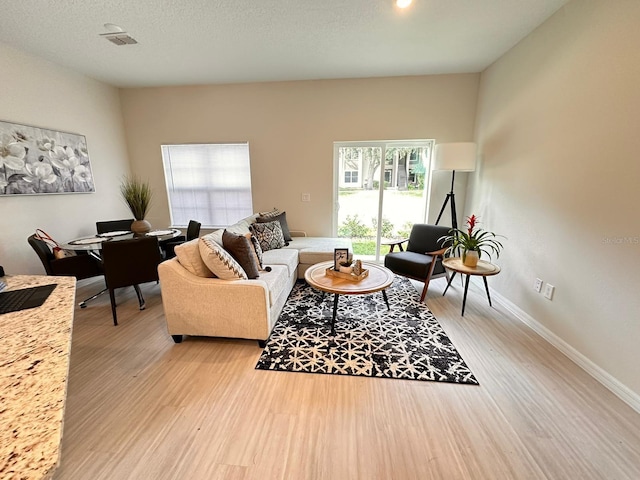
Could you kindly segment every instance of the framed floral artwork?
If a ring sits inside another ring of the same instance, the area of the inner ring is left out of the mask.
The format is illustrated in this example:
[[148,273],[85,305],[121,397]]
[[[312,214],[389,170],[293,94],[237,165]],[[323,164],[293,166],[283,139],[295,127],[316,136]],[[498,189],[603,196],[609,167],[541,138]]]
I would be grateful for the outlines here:
[[95,189],[85,136],[81,135],[0,121],[0,195],[8,195],[19,194],[23,195],[81,193],[93,193]]

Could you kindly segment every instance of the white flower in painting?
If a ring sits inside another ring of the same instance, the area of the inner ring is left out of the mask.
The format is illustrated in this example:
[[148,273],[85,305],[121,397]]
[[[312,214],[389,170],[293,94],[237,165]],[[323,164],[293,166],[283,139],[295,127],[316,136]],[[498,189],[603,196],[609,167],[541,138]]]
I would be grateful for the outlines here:
[[79,161],[75,155],[75,152],[71,148],[67,147],[63,147],[55,146],[50,153],[51,161],[53,165],[62,170],[72,170],[79,165]]
[[20,170],[24,167],[26,151],[24,147],[18,144],[13,137],[7,134],[0,134],[0,167],[4,166],[16,170]]
[[86,182],[90,182],[92,179],[90,170],[85,166],[84,165],[80,165],[75,168],[73,178],[79,181]]
[[54,139],[49,138],[45,136],[41,139],[37,140],[37,145],[40,150],[50,152],[56,147],[56,143]]
[[25,169],[27,173],[23,178],[26,182],[32,182],[35,180],[39,180],[44,182],[50,184],[54,183],[58,178],[53,172],[53,167],[48,163],[42,162],[38,162],[25,165]]

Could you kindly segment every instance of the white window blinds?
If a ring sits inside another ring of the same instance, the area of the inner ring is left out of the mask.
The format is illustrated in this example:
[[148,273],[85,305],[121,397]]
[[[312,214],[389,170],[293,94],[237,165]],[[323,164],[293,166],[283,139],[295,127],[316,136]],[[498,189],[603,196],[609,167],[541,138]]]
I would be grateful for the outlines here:
[[162,154],[170,208],[172,226],[185,227],[191,219],[201,222],[203,227],[224,227],[253,214],[251,184],[249,149],[248,143],[235,143],[233,144],[206,144],[162,145]]

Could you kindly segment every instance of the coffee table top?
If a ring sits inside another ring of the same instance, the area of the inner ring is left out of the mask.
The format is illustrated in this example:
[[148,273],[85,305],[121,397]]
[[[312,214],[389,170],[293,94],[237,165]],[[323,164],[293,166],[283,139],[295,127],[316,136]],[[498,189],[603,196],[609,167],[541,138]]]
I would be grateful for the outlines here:
[[368,276],[359,281],[354,281],[337,277],[329,276],[326,273],[326,269],[333,266],[333,261],[328,261],[313,265],[306,270],[305,275],[305,279],[309,285],[319,290],[330,293],[346,295],[352,295],[373,293],[387,288],[393,283],[394,275],[389,269],[377,264],[366,262],[362,262],[363,268],[369,270]]
[[470,275],[487,276],[496,275],[501,271],[500,267],[489,262],[481,260],[479,260],[476,267],[470,267],[463,265],[461,257],[451,257],[443,260],[442,263],[445,268],[464,274]]

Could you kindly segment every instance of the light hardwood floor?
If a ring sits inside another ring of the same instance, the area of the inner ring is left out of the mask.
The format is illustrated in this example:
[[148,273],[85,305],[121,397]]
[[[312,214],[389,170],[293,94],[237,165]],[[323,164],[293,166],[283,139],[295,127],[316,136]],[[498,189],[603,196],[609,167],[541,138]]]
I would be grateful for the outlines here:
[[[443,298],[444,278],[431,284],[426,301],[479,381],[481,386],[254,370],[261,350],[255,341],[189,337],[176,346],[166,332],[158,284],[142,286],[148,309],[139,312],[133,289],[119,291],[118,327],[112,325],[108,295],[90,303],[89,308],[76,310],[61,460],[55,479],[471,479],[640,479],[640,416],[573,363],[496,304],[490,309],[482,290],[471,287],[464,318],[460,316],[461,289],[459,284]],[[101,280],[79,281],[78,299],[102,288]]]

